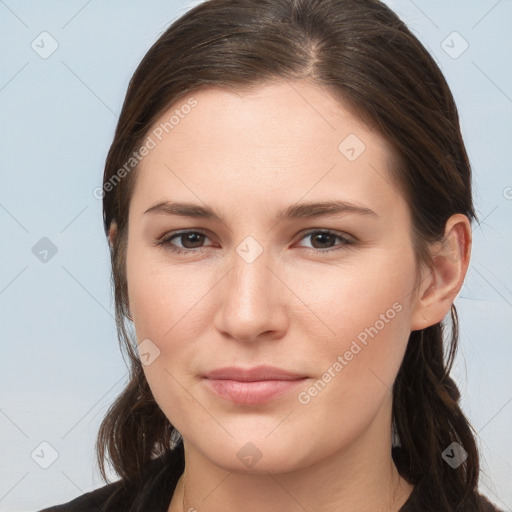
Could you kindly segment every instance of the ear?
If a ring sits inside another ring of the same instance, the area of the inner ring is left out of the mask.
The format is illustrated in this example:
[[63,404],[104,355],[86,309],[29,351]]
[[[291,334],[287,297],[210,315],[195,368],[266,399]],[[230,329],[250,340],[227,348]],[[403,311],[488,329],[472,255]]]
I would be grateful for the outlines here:
[[442,321],[450,310],[451,306],[462,286],[469,264],[472,240],[471,227],[469,220],[464,214],[453,214],[446,223],[443,240],[429,246],[433,262],[432,267],[425,272],[420,283],[411,319],[411,331],[423,329]]
[[117,237],[117,225],[115,221],[112,221],[109,228],[108,234],[109,244],[111,249],[112,249],[114,244]]
[[[112,249],[114,245],[118,235],[118,229],[116,221],[112,221],[109,228],[108,233],[109,244],[111,249]],[[131,314],[128,305],[128,317],[131,321],[132,319]]]

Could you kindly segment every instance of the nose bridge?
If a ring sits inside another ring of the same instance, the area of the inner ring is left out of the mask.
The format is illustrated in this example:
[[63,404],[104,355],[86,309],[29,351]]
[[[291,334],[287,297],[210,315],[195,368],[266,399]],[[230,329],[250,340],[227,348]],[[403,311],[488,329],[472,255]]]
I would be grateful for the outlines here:
[[264,251],[260,245],[261,250],[252,243],[243,242],[236,248],[236,254],[233,259],[232,281],[231,285],[234,296],[238,296],[241,302],[253,307],[259,305],[264,305],[269,298],[264,296],[269,292],[271,286],[269,279],[271,274],[268,268],[270,264],[268,251]]
[[270,251],[265,250],[253,237],[246,237],[236,248],[232,260],[232,267],[222,289],[222,296],[220,309],[217,316],[217,328],[237,339],[247,341],[251,341],[264,332],[280,330],[283,326],[283,312],[278,308],[279,295],[273,275],[268,267],[272,267]]

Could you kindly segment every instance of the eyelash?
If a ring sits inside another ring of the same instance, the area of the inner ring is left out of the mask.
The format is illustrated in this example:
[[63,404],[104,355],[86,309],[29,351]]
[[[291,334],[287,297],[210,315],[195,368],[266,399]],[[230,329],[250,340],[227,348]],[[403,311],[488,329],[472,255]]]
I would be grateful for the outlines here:
[[[186,249],[174,246],[170,243],[172,239],[189,234],[201,234],[208,238],[208,234],[195,230],[190,230],[188,231],[172,232],[166,235],[157,241],[155,245],[164,247],[165,248],[176,254],[184,254],[201,253],[204,247],[193,249]],[[355,244],[356,242],[346,237],[335,231],[324,229],[310,229],[303,234],[300,240],[314,234],[324,234],[331,235],[344,242],[338,247],[332,247],[324,249],[319,249],[303,247],[307,252],[320,253],[325,253],[334,251],[343,250],[350,246]]]

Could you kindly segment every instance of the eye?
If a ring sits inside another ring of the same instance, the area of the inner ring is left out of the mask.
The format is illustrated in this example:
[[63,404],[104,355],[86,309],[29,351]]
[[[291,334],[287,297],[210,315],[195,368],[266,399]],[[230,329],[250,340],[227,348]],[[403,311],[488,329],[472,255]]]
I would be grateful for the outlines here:
[[[173,252],[181,254],[182,253],[202,252],[199,250],[204,248],[201,245],[208,236],[202,232],[196,231],[181,231],[183,232],[172,233],[165,236],[156,243],[156,245],[165,247]],[[181,246],[174,245],[173,240],[180,240]]]
[[[206,246],[203,245],[209,237],[205,233],[198,231],[182,231],[180,232],[173,232],[166,235],[157,241],[155,245],[162,246],[171,251],[178,254],[185,254],[200,253]],[[311,229],[302,236],[301,240],[309,238],[313,246],[309,248],[304,246],[306,250],[318,253],[323,253],[348,248],[346,247],[355,244],[355,241],[344,234],[341,234],[335,231],[323,229]],[[176,245],[176,239],[180,245]],[[335,244],[338,239],[339,243]]]
[[[348,246],[352,245],[356,242],[347,236],[331,230],[311,229],[303,235],[302,239],[310,239],[313,246],[311,249],[307,247],[305,248],[314,252],[331,252],[329,251],[344,249]],[[336,240],[342,241],[336,248]]]

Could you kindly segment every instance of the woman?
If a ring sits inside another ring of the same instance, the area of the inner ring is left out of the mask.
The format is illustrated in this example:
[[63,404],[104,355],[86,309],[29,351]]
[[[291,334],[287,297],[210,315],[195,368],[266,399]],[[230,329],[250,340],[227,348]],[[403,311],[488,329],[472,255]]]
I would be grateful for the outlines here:
[[[105,461],[109,460],[121,479],[47,511],[268,511],[471,511],[498,510],[478,493],[479,460],[473,432],[458,403],[459,390],[449,375],[458,340],[457,317],[453,302],[462,285],[469,263],[473,219],[470,167],[460,131],[456,106],[442,74],[426,50],[389,8],[375,0],[211,0],[196,6],[171,25],[147,53],[131,81],[105,168],[103,198],[105,229],[110,241],[118,332],[131,361],[130,382],[104,418],[98,437],[98,460],[106,482]],[[450,313],[452,323],[445,361],[443,341],[445,317]]]

